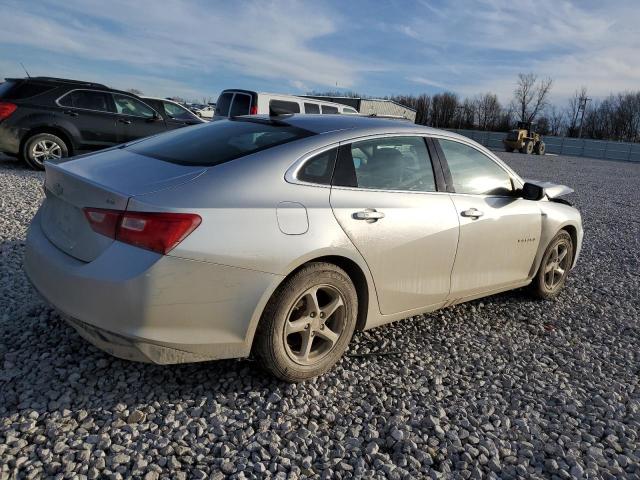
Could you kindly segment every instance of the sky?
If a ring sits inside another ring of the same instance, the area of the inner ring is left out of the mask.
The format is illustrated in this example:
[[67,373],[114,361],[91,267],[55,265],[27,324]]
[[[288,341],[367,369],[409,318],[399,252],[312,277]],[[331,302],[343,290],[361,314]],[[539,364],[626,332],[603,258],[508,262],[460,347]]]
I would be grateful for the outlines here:
[[614,92],[640,89],[640,11],[637,0],[582,1],[546,0],[462,0],[284,1],[131,0],[0,0],[0,77],[24,76],[21,61],[32,75],[55,76],[100,82],[119,89],[135,88],[153,96],[180,96],[191,99],[215,98],[224,87],[296,94],[328,90],[353,91],[370,96],[429,93],[433,94],[447,90],[469,97],[494,91],[504,103],[511,98],[519,71],[554,78],[552,101],[565,101],[583,84],[594,99]]

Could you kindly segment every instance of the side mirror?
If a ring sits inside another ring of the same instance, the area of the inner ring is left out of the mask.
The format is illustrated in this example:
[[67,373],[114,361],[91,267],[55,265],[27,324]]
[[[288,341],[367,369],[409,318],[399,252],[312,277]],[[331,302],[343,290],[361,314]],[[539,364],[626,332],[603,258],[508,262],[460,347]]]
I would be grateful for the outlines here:
[[163,120],[161,116],[156,112],[155,111],[153,116],[148,118],[147,121],[147,122],[151,123],[154,122],[158,122]]
[[522,198],[529,200],[533,200],[535,201],[540,200],[544,197],[545,193],[544,188],[538,185],[531,183],[526,182],[523,186],[521,193]]

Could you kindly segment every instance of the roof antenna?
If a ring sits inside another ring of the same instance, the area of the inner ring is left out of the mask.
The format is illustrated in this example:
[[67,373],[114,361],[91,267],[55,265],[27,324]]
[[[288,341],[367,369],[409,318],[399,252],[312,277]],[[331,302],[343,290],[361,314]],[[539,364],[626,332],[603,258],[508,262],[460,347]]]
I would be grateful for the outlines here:
[[28,78],[32,78],[31,77],[29,73],[26,68],[22,62],[19,62],[22,67],[24,70]]

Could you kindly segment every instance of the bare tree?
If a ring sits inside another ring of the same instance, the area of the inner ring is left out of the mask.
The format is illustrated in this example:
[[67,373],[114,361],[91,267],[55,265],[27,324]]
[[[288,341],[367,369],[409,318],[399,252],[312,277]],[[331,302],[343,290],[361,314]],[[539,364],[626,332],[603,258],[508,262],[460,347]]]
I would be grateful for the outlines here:
[[587,96],[587,88],[583,85],[580,89],[575,91],[573,96],[569,99],[566,111],[568,121],[567,130],[567,136],[576,136],[577,134],[581,110]]
[[142,91],[135,88],[131,88],[131,89],[126,90],[127,92],[138,96],[143,95],[143,93]]
[[414,123],[426,125],[428,121],[429,110],[431,99],[427,94],[422,94],[417,96],[408,95],[393,96],[389,99],[400,104],[416,110],[416,119]]
[[518,77],[516,89],[514,91],[514,103],[518,110],[521,121],[532,122],[547,104],[549,95],[553,82],[551,78],[542,79],[538,80],[538,76],[533,73],[524,74],[520,73]]
[[549,130],[549,134],[555,136],[561,135],[564,125],[565,117],[565,113],[554,105],[552,105],[548,110]]
[[458,98],[456,94],[451,92],[445,92],[434,95],[431,102],[431,112],[430,117],[431,125],[437,128],[451,128],[456,126],[454,120],[456,116],[456,110],[458,106]]
[[497,96],[495,94],[488,92],[476,98],[474,102],[478,128],[481,130],[494,130],[499,122],[502,109]]

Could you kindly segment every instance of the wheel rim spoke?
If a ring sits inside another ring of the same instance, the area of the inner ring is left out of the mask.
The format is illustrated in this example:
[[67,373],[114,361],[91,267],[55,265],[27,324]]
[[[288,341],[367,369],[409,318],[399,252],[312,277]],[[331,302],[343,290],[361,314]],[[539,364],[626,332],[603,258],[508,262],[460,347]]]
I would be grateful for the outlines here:
[[301,332],[308,328],[310,321],[309,317],[304,317],[294,321],[288,321],[286,327],[287,327],[286,332],[287,336],[294,333]]
[[307,293],[304,298],[306,299],[307,305],[307,313],[309,314],[313,313],[314,314],[319,314],[320,309],[317,296],[318,292],[318,288],[316,287],[311,289]]
[[567,250],[568,249],[564,248],[561,253],[560,253],[558,257],[558,261],[563,261],[567,254]]
[[324,316],[324,320],[325,322],[335,313],[337,309],[344,305],[341,297],[337,296],[328,304],[321,309],[321,312]]
[[313,345],[314,337],[310,331],[306,331],[302,336],[302,344],[299,352],[299,356],[302,360],[307,361],[309,360],[309,356]]
[[331,343],[331,345],[335,344],[338,340],[340,335],[332,330],[330,329],[325,325],[324,328],[317,331],[317,335],[323,339]]

